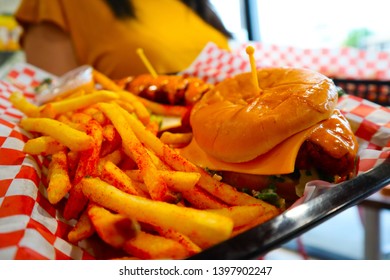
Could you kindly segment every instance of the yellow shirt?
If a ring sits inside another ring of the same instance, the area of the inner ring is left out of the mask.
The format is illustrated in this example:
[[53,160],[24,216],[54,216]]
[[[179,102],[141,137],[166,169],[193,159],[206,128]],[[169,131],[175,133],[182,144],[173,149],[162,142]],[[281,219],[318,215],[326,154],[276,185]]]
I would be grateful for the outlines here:
[[146,68],[136,53],[136,48],[143,48],[145,55],[159,74],[179,72],[189,66],[208,42],[213,42],[222,48],[228,48],[228,40],[225,36],[205,22],[184,4],[177,0],[132,0],[136,15],[135,19],[117,20],[106,3],[102,0],[23,0],[15,15],[20,24],[24,26],[33,23],[48,21],[57,25],[71,36],[79,63],[91,65],[98,70],[115,79],[147,72]]

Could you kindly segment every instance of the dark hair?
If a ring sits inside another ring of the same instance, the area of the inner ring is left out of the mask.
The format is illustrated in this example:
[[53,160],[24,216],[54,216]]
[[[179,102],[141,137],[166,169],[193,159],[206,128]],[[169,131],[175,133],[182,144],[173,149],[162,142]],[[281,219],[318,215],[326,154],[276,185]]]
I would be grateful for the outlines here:
[[[213,9],[212,5],[210,4],[208,0],[181,0],[181,2],[185,4],[197,14],[206,22],[212,26],[223,34],[229,38],[232,38],[232,34],[226,29],[221,20]],[[116,17],[120,19],[131,18],[136,18],[136,13],[133,5],[131,0],[104,0],[109,6]]]

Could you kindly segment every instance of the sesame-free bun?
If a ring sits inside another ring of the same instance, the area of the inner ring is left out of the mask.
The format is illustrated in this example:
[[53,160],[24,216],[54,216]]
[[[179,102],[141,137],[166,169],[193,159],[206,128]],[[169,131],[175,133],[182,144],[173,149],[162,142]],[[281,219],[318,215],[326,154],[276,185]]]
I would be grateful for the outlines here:
[[190,117],[190,121],[195,139],[199,146],[208,154],[220,160],[228,162],[244,162],[249,161],[267,152],[287,138],[324,120],[331,116],[337,103],[338,96],[336,87],[331,79],[317,72],[308,69],[288,68],[265,68],[257,71],[260,90],[256,90],[253,84],[252,77],[250,72],[237,75],[221,82],[205,94],[199,102],[195,104]]

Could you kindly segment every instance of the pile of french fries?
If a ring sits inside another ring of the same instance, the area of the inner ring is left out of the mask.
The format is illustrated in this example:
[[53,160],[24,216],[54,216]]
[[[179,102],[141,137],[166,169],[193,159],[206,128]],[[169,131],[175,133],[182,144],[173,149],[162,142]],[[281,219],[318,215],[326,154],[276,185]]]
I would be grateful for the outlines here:
[[139,259],[184,259],[204,249],[226,240],[279,214],[280,210],[273,206],[237,190],[181,156],[174,147],[189,142],[192,134],[166,133],[158,136],[159,126],[150,116],[160,104],[145,102],[137,96],[123,90],[113,81],[101,73],[94,70],[92,75],[97,89],[89,92],[81,89],[39,106],[29,102],[19,93],[12,94],[9,101],[27,116],[20,121],[20,126],[35,136],[25,143],[24,150],[27,154],[43,156],[49,160],[46,177],[47,200],[54,205],[64,204],[62,216],[68,220],[75,219],[75,225],[68,235],[68,240],[75,245],[96,235],[107,245],[124,253],[120,258]]

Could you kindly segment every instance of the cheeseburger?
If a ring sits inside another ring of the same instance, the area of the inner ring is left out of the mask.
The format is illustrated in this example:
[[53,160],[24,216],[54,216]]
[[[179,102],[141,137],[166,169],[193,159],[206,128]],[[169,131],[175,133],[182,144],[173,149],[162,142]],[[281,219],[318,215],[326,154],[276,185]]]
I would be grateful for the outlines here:
[[222,81],[206,93],[194,106],[191,112],[190,119],[193,135],[191,143],[180,151],[182,155],[201,167],[220,175],[223,181],[270,202],[283,202],[291,203],[301,196],[305,185],[308,181],[319,179],[337,183],[354,176],[357,159],[358,144],[348,122],[336,107],[338,99],[338,90],[332,80],[317,72],[306,69],[288,68],[269,68],[257,70],[258,87],[253,87],[252,73],[243,73]]

